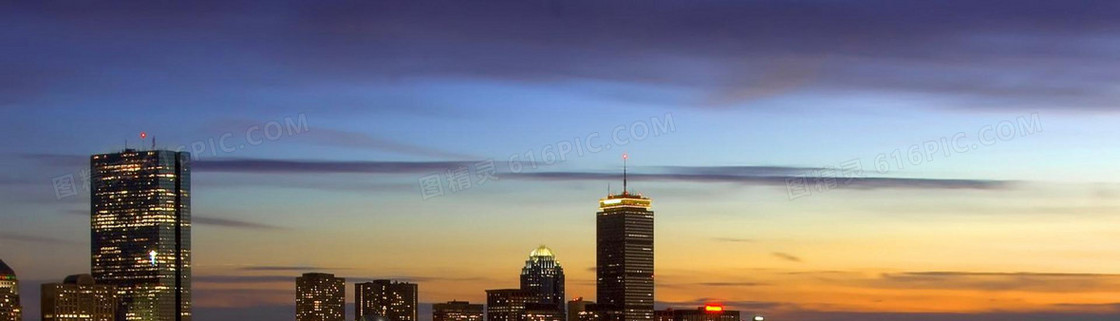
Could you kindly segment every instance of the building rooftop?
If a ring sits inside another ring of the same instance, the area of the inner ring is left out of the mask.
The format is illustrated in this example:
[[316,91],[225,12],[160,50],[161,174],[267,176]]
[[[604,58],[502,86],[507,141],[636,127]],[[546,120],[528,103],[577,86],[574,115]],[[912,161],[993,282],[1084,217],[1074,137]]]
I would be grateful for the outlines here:
[[549,248],[544,245],[540,245],[537,249],[531,251],[530,255],[531,259],[533,257],[554,257],[553,253]]
[[1,258],[0,260],[0,276],[6,276],[14,278],[16,275],[13,269],[6,264]]

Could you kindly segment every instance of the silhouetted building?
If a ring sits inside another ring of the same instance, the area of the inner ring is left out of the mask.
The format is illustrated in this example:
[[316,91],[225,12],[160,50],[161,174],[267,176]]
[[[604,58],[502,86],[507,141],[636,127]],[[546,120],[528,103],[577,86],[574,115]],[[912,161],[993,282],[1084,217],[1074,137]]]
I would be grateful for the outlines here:
[[140,151],[127,149],[120,153],[93,155],[90,159],[91,227],[91,273],[97,283],[116,286],[119,298],[118,318],[126,320],[161,321],[191,321],[191,272],[190,153],[162,150]]
[[380,316],[389,321],[418,321],[418,285],[414,283],[392,281],[388,280],[375,280],[370,282],[355,284],[355,312],[359,320],[365,317]]
[[486,315],[486,321],[522,321],[528,305],[536,302],[537,298],[534,294],[520,289],[495,289],[486,291],[487,296]]
[[118,304],[116,288],[111,285],[96,284],[92,276],[88,274],[80,274],[66,277],[62,283],[50,283],[41,285],[41,320],[46,321],[113,321],[116,315]]
[[22,310],[19,292],[19,284],[18,279],[13,269],[0,260],[0,321],[22,321]]
[[567,303],[566,321],[594,321],[598,320],[591,315],[588,315],[592,313],[588,308],[595,305],[595,302],[585,300],[581,297],[577,297]]
[[296,321],[345,321],[345,279],[336,277],[332,274],[318,273],[306,273],[296,279]]
[[740,311],[727,310],[721,305],[710,304],[693,310],[675,310],[673,309],[659,310],[655,312],[655,321],[740,321]]
[[597,298],[601,316],[609,321],[649,321],[653,320],[654,300],[654,214],[651,210],[651,199],[630,193],[626,190],[625,175],[624,171],[624,187],[621,194],[610,195],[600,200],[597,216],[597,248],[596,259],[597,281]]
[[531,252],[522,270],[520,282],[521,289],[536,296],[535,304],[552,307],[550,315],[564,321],[566,315],[564,297],[565,275],[562,267],[555,259],[553,252],[543,244]]
[[433,316],[432,321],[483,321],[484,315],[484,308],[482,304],[471,304],[465,301],[450,301],[446,303],[439,303],[433,304]]

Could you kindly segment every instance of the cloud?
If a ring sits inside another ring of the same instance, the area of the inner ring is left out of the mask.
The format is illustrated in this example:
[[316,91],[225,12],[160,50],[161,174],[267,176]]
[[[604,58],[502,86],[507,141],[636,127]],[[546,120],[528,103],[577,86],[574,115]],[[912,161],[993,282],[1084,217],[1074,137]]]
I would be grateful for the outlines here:
[[6,232],[0,232],[0,240],[16,242],[36,243],[54,245],[63,245],[76,244],[79,242],[54,238],[40,236],[19,234]]
[[779,252],[774,252],[770,255],[779,259],[791,262],[795,262],[799,263],[803,262],[802,259],[796,256],[787,253]]
[[[250,2],[191,4],[67,5],[63,6],[11,5],[0,17],[14,25],[2,39],[25,42],[23,47],[7,51],[2,69],[29,81],[4,87],[2,103],[46,96],[63,89],[93,94],[132,82],[100,72],[107,66],[129,66],[137,70],[154,69],[178,76],[163,81],[172,87],[241,92],[246,84],[284,85],[288,88],[322,89],[324,83],[391,83],[410,79],[479,78],[528,83],[555,83],[584,80],[690,89],[697,93],[678,105],[710,107],[734,106],[757,99],[802,91],[932,94],[978,108],[1116,111],[1114,98],[1120,77],[1113,73],[1115,48],[1108,39],[1120,23],[1114,19],[1120,7],[1109,1],[1090,1],[1074,8],[1056,2],[986,1],[893,2],[817,1],[792,3],[780,1],[729,2],[725,1],[658,2],[644,3],[579,1],[501,1],[482,3],[351,2],[342,4],[292,3],[268,6]],[[171,41],[198,37],[208,41]],[[83,38],[66,37],[81,30]],[[122,37],[139,41],[113,41]]]
[[962,272],[907,272],[905,273],[884,273],[879,278],[865,282],[868,286],[888,288],[921,289],[941,289],[979,291],[1005,291],[1079,293],[1097,291],[1114,291],[1120,287],[1120,275],[1112,274],[1066,273],[1032,273],[1028,272],[1010,273]]
[[329,129],[316,127],[312,130],[293,137],[293,141],[301,141],[313,144],[351,148],[356,148],[387,151],[402,154],[444,159],[458,159],[462,160],[479,159],[481,157],[414,145],[376,137],[363,133]]
[[[209,226],[244,229],[267,230],[271,230],[284,229],[282,227],[265,223],[241,220],[223,217],[215,217],[195,214],[190,218],[193,224]],[[89,218],[91,213],[87,210],[72,209],[62,212],[67,215]]]
[[[790,176],[755,176],[713,171],[705,174],[688,172],[651,174],[645,173],[629,173],[630,180],[691,182],[696,183],[731,183],[747,185],[762,185],[787,187],[791,184],[808,188],[822,184],[839,188],[871,190],[876,189],[963,189],[996,190],[1011,188],[1016,182],[1010,181],[975,179],[896,178],[892,177],[865,177],[845,178],[802,175]],[[499,178],[562,181],[576,181],[581,180],[604,181],[617,179],[619,175],[614,173],[582,172],[524,172],[522,173],[500,173]]]
[[719,242],[743,243],[753,243],[758,241],[751,239],[739,238],[721,237],[712,238],[712,240]]
[[718,287],[750,287],[767,286],[772,285],[767,283],[751,282],[702,282],[697,284],[701,286]]
[[267,230],[283,229],[281,227],[273,225],[257,222],[244,221],[231,219],[201,216],[193,216],[191,222],[195,224],[233,228]]
[[[633,180],[689,182],[698,183],[731,183],[735,184],[776,186],[787,188],[791,185],[809,187],[820,185],[834,186],[838,188],[871,190],[876,189],[960,189],[993,190],[1008,189],[1015,185],[1015,181],[972,179],[899,178],[895,177],[839,177],[815,176],[817,168],[781,166],[664,166],[650,168],[648,173],[635,172],[628,175]],[[288,160],[243,158],[239,159],[206,159],[195,161],[191,170],[199,172],[246,173],[288,173],[309,174],[332,173],[382,174],[427,174],[473,165],[477,162],[462,161],[405,162],[393,161]],[[502,171],[503,166],[497,164],[498,178],[551,181],[605,181],[618,179],[620,174],[584,171],[550,172],[527,172],[515,173]],[[35,154],[25,156],[34,159],[41,159],[60,164],[69,163],[78,156],[50,155]],[[372,188],[398,189],[403,186],[391,185],[387,186],[372,186]]]
[[404,162],[382,161],[333,161],[299,160],[242,159],[222,159],[220,160],[201,160],[194,162],[192,169],[201,172],[273,173],[308,173],[312,174],[325,173],[354,173],[377,174],[426,173],[446,170],[470,165],[474,162],[443,161],[439,162]]
[[295,272],[312,271],[335,270],[346,269],[348,268],[331,268],[312,266],[251,266],[239,268],[239,270],[250,271],[291,271]]

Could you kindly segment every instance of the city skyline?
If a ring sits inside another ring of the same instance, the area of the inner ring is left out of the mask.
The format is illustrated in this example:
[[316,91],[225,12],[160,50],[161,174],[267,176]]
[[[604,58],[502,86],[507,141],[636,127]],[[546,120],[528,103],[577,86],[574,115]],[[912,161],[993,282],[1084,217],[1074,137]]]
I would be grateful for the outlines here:
[[[345,277],[344,289],[382,278],[417,284],[417,321],[430,321],[433,304],[451,301],[487,302],[486,289],[518,289],[526,253],[543,243],[563,261],[565,301],[578,297],[599,303],[597,217],[603,196],[622,192],[624,166],[630,194],[651,198],[656,216],[652,310],[694,310],[709,303],[776,321],[895,321],[1114,320],[1120,317],[1120,171],[1120,77],[1115,72],[1120,51],[1120,4],[1113,1],[696,1],[609,2],[589,0],[449,2],[281,2],[203,0],[189,3],[0,3],[0,148],[0,260],[17,273],[23,320],[40,319],[42,286],[87,272],[103,284],[93,264],[93,207],[90,156],[151,149],[190,153],[189,248],[130,249],[121,266],[150,270],[152,252],[166,282],[171,261],[187,259],[176,278],[194,321],[292,320],[297,276],[312,271]],[[344,299],[347,319],[354,319],[354,294]]]

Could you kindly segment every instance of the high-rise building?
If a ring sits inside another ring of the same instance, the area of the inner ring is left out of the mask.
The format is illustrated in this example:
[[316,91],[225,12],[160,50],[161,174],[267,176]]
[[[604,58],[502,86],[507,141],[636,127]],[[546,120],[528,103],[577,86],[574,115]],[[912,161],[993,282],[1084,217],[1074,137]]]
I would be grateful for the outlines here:
[[92,155],[90,161],[91,223],[91,273],[97,283],[116,286],[119,297],[118,318],[122,320],[167,321],[191,321],[191,270],[190,153],[161,150],[140,151],[127,149],[119,153]]
[[565,320],[565,275],[562,267],[555,259],[553,252],[547,246],[542,245],[531,252],[521,272],[520,281],[521,289],[536,296],[536,304],[550,307],[554,314],[561,320]]
[[404,321],[418,321],[418,285],[414,283],[402,282],[387,280],[374,280],[370,282],[355,284],[355,311],[358,320],[368,319],[373,320]]
[[655,312],[655,321],[740,321],[740,311],[729,310],[725,310],[724,306],[716,304],[709,304],[696,309],[684,310],[675,310],[673,309],[659,310]]
[[0,260],[0,321],[22,321],[22,311],[19,293],[19,284],[18,279],[13,269]]
[[651,210],[651,200],[639,194],[631,194],[626,188],[625,168],[623,190],[620,194],[609,195],[600,200],[597,216],[597,251],[596,255],[597,285],[597,301],[605,320],[648,321],[653,320],[654,302],[654,214]]
[[525,314],[527,307],[537,301],[537,297],[532,293],[519,289],[494,289],[490,290],[486,290],[487,297],[486,314],[486,321],[524,321]]
[[296,321],[345,321],[345,279],[336,277],[332,274],[320,273],[306,273],[296,279]]
[[118,305],[116,288],[111,285],[96,284],[92,276],[88,274],[69,275],[62,283],[50,283],[41,285],[41,320],[46,321],[114,321]]
[[450,301],[446,303],[439,303],[433,304],[433,314],[432,321],[483,321],[484,315],[484,308],[482,304],[471,304],[465,301]]

